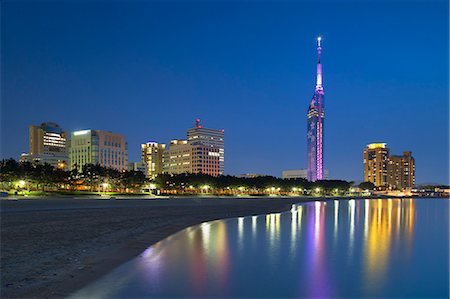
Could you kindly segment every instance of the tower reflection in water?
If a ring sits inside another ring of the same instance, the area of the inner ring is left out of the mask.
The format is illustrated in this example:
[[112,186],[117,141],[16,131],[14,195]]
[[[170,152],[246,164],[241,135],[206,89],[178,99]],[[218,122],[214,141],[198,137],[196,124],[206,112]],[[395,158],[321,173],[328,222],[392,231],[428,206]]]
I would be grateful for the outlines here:
[[[152,246],[138,258],[106,277],[102,282],[80,291],[78,298],[131,297],[311,297],[315,298],[336,297],[403,297],[417,294],[416,281],[424,279],[423,271],[433,274],[421,287],[422,297],[432,297],[428,294],[443,297],[448,296],[448,244],[448,200],[386,199],[372,200],[335,200],[311,202],[292,206],[289,212],[215,221],[188,228]],[[435,254],[424,257],[422,248],[432,248]],[[429,231],[433,231],[433,236],[429,236]]]
[[[160,253],[159,262],[153,257],[153,263],[145,263],[154,280],[158,281],[156,268],[161,268],[161,263],[176,264],[182,268],[183,261],[173,258],[179,256],[185,261],[189,261],[187,275],[190,281],[189,287],[193,295],[206,295],[205,290],[212,287],[225,293],[227,289],[232,287],[235,265],[242,253],[251,249],[261,260],[261,267],[269,267],[272,272],[277,265],[283,265],[285,256],[292,263],[299,265],[297,273],[298,295],[310,297],[329,297],[337,294],[337,286],[339,279],[335,278],[336,265],[330,265],[330,260],[337,256],[342,260],[342,267],[352,267],[356,265],[360,267],[358,280],[367,291],[379,289],[385,281],[391,252],[400,249],[407,258],[410,253],[414,232],[415,202],[411,199],[366,200],[358,200],[317,202],[300,205],[293,205],[289,213],[277,213],[204,223],[190,230],[185,234],[180,234],[176,243],[179,247],[174,244]],[[288,240],[289,246],[282,245]],[[358,257],[364,259],[357,262]]]

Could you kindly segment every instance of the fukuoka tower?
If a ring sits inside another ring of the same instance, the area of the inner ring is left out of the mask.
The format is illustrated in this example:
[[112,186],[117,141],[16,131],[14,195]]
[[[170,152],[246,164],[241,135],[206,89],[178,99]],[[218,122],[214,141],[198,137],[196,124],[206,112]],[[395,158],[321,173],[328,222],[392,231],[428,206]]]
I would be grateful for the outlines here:
[[323,155],[323,150],[324,142],[323,144],[324,128],[324,92],[322,84],[322,67],[320,59],[321,53],[321,37],[317,37],[317,44],[318,59],[317,64],[317,74],[315,91],[309,106],[307,113],[307,179],[311,181],[324,180]]

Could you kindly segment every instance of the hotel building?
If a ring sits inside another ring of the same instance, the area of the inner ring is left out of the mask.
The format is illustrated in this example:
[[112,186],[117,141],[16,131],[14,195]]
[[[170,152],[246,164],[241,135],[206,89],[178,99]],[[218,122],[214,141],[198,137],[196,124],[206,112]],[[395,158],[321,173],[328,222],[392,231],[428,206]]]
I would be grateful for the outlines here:
[[128,155],[127,157],[127,144],[125,140],[125,135],[117,134],[111,132],[98,130],[82,130],[80,131],[71,132],[69,159],[70,163],[70,170],[75,169],[82,171],[83,166],[87,164],[98,164],[104,167],[120,170],[127,170]]
[[389,160],[389,148],[387,148],[386,143],[374,143],[368,144],[364,151],[364,182],[372,182],[375,186],[379,187],[383,187],[388,185],[388,180],[387,168]]
[[47,163],[55,167],[62,169],[66,169],[68,161],[67,140],[67,133],[63,131],[58,124],[51,122],[43,123],[39,126],[30,125],[29,130],[29,154],[21,154],[20,161],[26,161],[38,163]]
[[148,142],[141,145],[141,153],[142,161],[146,166],[147,170],[146,171],[146,177],[153,179],[159,174],[163,173],[163,166],[164,154],[166,146],[167,145],[154,142]]
[[388,184],[391,188],[400,190],[407,189],[414,187],[415,183],[415,161],[410,151],[405,151],[402,156],[398,156],[394,155],[389,158],[388,169]]

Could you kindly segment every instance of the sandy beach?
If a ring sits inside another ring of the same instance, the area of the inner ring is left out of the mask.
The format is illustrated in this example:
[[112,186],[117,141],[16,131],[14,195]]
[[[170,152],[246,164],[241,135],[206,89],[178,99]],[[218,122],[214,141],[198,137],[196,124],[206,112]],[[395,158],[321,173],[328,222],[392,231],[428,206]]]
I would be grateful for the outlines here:
[[250,199],[216,198],[191,198],[110,200],[66,198],[44,198],[40,199],[1,200],[1,298],[57,298],[66,296],[79,289],[139,254],[151,245],[184,228],[207,221],[225,218],[271,213],[289,210],[292,204],[312,200],[311,198],[254,198]]

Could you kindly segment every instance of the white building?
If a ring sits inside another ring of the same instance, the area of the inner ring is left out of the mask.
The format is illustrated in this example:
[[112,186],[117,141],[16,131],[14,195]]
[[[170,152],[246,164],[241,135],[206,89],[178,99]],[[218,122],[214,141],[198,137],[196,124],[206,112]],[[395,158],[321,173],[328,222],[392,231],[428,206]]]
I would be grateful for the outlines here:
[[[297,170],[286,170],[282,171],[282,178],[285,179],[292,179],[301,178],[306,179],[307,177],[307,169],[301,169]],[[327,180],[328,178],[328,174],[329,174],[327,169],[325,169],[324,174],[324,179]]]

